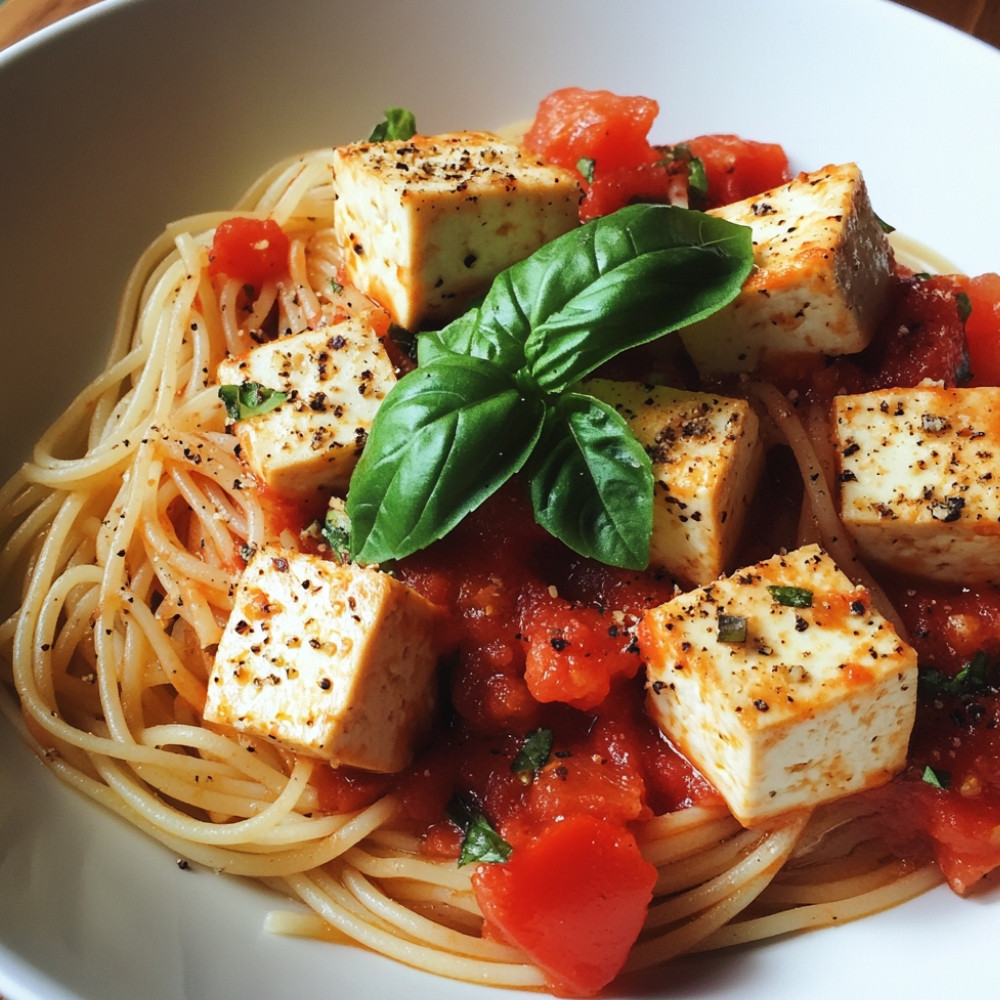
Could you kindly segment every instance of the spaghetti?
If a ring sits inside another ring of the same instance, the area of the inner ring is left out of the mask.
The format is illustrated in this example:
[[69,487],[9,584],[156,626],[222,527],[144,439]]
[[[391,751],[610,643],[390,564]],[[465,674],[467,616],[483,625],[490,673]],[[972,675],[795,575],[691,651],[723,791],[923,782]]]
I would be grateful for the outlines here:
[[[274,522],[235,451],[213,373],[221,359],[250,348],[276,316],[280,332],[298,332],[372,306],[338,285],[339,259],[328,224],[334,195],[330,151],[321,150],[282,163],[261,179],[237,206],[236,214],[276,220],[290,239],[287,279],[265,282],[250,303],[237,281],[213,282],[207,270],[213,229],[233,212],[204,215],[174,223],[142,256],[129,280],[106,367],[41,438],[29,460],[0,492],[3,546],[0,577],[8,582],[0,641],[30,740],[59,777],[190,861],[215,870],[253,877],[303,902],[310,912],[274,912],[267,923],[271,931],[358,943],[404,963],[447,977],[498,986],[543,989],[550,979],[518,949],[486,935],[469,868],[427,851],[421,832],[402,818],[399,798],[392,790],[360,808],[334,813],[323,808],[315,771],[327,765],[282,749],[269,741],[206,725],[201,718],[214,650],[227,619],[244,553],[273,540]],[[716,802],[679,809],[636,824],[641,855],[658,869],[653,904],[625,971],[645,970],[687,951],[718,948],[851,919],[897,904],[942,881],[935,866],[900,861],[884,843],[880,826],[860,802],[849,800],[745,830]],[[753,389],[815,482],[805,534],[842,535],[829,502],[830,482],[797,414],[771,385]],[[300,546],[298,534],[285,527],[277,540],[289,550]]]

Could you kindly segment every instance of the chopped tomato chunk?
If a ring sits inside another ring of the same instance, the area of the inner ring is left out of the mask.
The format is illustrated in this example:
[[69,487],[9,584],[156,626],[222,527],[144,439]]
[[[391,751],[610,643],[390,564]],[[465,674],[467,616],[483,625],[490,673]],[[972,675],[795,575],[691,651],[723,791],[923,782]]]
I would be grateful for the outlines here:
[[779,144],[747,140],[732,134],[716,134],[697,137],[686,143],[691,153],[704,164],[708,189],[707,197],[708,208],[741,200],[788,182],[790,177],[788,160],[783,147]]
[[[550,162],[578,171],[585,193],[579,212],[582,221],[605,215],[634,202],[689,203],[689,163],[672,155],[669,150],[652,145],[648,134],[660,107],[650,98],[617,95],[607,90],[590,91],[575,87],[555,91],[541,102],[534,121],[525,138],[526,146]],[[787,156],[779,144],[746,140],[734,135],[703,135],[683,145],[704,164],[708,187],[707,204],[691,207],[709,207],[746,198],[790,180]]]
[[637,647],[629,634],[617,627],[614,622],[595,608],[571,606],[567,601],[546,594],[535,601],[524,616],[523,633],[528,642],[524,677],[532,696],[539,702],[559,701],[583,710],[594,708],[605,699],[615,678],[634,676],[641,664]]
[[831,359],[825,368],[816,373],[814,384],[822,397],[828,391],[858,393],[893,387],[914,387],[924,379],[940,380],[948,388],[969,384],[970,357],[965,326],[962,318],[960,294],[964,280],[948,275],[925,278],[902,273],[893,280],[888,311],[882,322],[880,333],[864,351]]
[[966,797],[932,789],[934,793],[928,824],[928,829],[934,843],[935,858],[950,886],[957,893],[964,894],[985,875],[1000,865],[1000,809],[995,801],[981,795]]
[[658,102],[649,98],[617,95],[607,90],[590,91],[574,87],[555,91],[541,102],[535,119],[525,138],[525,145],[552,163],[577,171],[586,193],[579,212],[582,221],[608,214],[634,201],[668,202],[686,197],[686,166],[678,173],[676,166],[663,163],[661,153],[649,143],[648,134],[659,109]]
[[288,271],[289,239],[275,220],[234,217],[219,224],[215,232],[210,256],[209,273],[213,275],[226,275],[258,290],[269,279],[278,279]]
[[677,164],[641,163],[633,166],[596,170],[580,208],[581,221],[609,214],[627,205],[635,203],[655,203],[670,204],[684,201],[687,197],[688,181],[686,164],[679,170]]
[[504,938],[523,949],[548,976],[554,989],[566,995],[591,996],[610,982],[621,969],[645,919],[656,877],[656,867],[643,859],[633,836],[625,828],[590,815],[578,814],[546,826],[534,839],[516,845],[510,859],[502,864],[479,865],[473,877],[477,899],[488,921]]
[[979,386],[1000,386],[1000,274],[990,273],[964,280],[964,290],[968,297],[970,309],[965,325],[972,379],[972,384]]
[[540,103],[535,119],[524,140],[528,148],[544,155],[551,163],[574,169],[581,159],[592,159],[602,171],[654,162],[659,158],[657,151],[649,144],[647,136],[659,109],[657,101],[644,97],[620,96],[606,90],[589,91],[574,86],[553,92]]
[[316,764],[311,781],[317,790],[319,806],[322,812],[339,813],[352,812],[368,806],[384,795],[393,781],[392,776],[363,771],[348,767],[333,767],[323,761]]
[[563,816],[573,813],[587,813],[607,820],[625,823],[643,816],[644,783],[637,770],[620,766],[606,759],[595,759],[596,755],[574,754],[563,759],[557,758],[539,772],[531,785],[527,800],[528,813],[534,818],[543,822],[550,821],[552,816]]

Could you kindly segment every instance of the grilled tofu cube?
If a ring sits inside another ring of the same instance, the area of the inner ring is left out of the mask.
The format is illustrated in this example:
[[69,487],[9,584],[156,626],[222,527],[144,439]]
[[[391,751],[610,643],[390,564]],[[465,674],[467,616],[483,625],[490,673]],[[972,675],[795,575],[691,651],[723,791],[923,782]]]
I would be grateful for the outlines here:
[[841,516],[865,556],[906,573],[963,583],[1000,582],[1000,388],[947,388],[927,383],[916,388],[882,390],[860,395],[839,396],[834,401],[835,449],[839,466]]
[[859,167],[851,163],[800,175],[786,185],[733,204],[714,209],[709,213],[753,228],[755,267],[736,300],[712,316],[681,331],[680,335],[701,375],[754,371],[763,363],[780,362],[781,357],[805,353],[837,355],[859,352],[867,346],[887,306],[891,256],[887,237],[872,207]]
[[221,362],[216,373],[220,385],[254,383],[289,394],[275,409],[238,420],[232,425],[248,464],[258,478],[280,493],[301,499],[345,491],[380,403],[396,381],[393,366],[379,337],[363,319],[351,318],[344,322],[279,338]]
[[917,669],[916,654],[872,607],[867,591],[853,585],[818,546],[807,546],[743,570],[713,584],[678,597],[646,613],[639,627],[639,645],[648,663],[648,711],[661,728],[716,787],[740,822],[750,827],[778,814],[833,800],[883,783],[903,767],[915,712]]
[[209,683],[205,719],[277,742],[290,749],[341,764],[391,774],[409,763],[415,742],[429,722],[435,700],[438,610],[414,591],[383,572],[267,546],[253,555],[239,582],[234,607],[219,645]]
[[347,280],[384,307],[399,326],[409,329],[440,325],[463,312],[473,298],[486,292],[496,274],[577,225],[580,187],[572,172],[544,163],[524,149],[488,133],[462,132],[402,141],[353,144],[334,151],[335,190],[334,227],[343,250]]
[[684,585],[691,586],[709,582],[725,571],[730,565],[763,464],[763,451],[758,434],[758,418],[745,400],[632,382],[592,379],[581,384],[581,389],[617,409],[652,459],[654,480],[653,532],[650,549],[650,563],[663,568]]

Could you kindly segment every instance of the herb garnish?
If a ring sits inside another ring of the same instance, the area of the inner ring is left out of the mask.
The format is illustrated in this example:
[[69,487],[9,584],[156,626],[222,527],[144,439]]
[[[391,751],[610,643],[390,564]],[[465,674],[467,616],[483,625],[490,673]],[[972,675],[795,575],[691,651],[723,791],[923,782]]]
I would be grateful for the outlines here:
[[955,296],[957,310],[960,322],[964,325],[972,314],[972,306],[971,301],[967,293],[960,291]]
[[783,606],[798,608],[808,608],[813,606],[813,592],[807,589],[793,586],[768,586],[767,590],[775,602]]
[[404,141],[413,137],[416,133],[416,125],[414,113],[404,108],[393,107],[385,110],[385,119],[374,127],[369,137],[369,142]]
[[718,616],[717,629],[717,638],[719,642],[737,644],[745,642],[748,634],[748,620],[746,616],[730,614],[720,612]]
[[581,157],[576,164],[576,169],[588,184],[593,184],[594,176],[596,166],[596,162],[593,158],[587,157]]
[[324,519],[320,527],[320,532],[323,539],[330,548],[337,562],[346,563],[350,561],[349,547],[350,527],[350,522],[342,503],[338,501],[331,501]]
[[287,399],[287,393],[268,388],[255,382],[247,382],[239,385],[228,384],[220,386],[218,393],[225,406],[227,416],[234,421],[242,420],[252,416],[264,414],[275,408]]
[[937,788],[944,790],[950,786],[951,776],[949,772],[936,770],[927,765],[922,775],[922,780],[927,783]]
[[614,356],[710,315],[736,297],[754,262],[750,229],[700,213],[664,205],[634,205],[570,231],[497,276],[482,303],[437,332],[419,335],[418,368],[402,378],[387,396],[377,414],[348,491],[352,555],[367,564],[404,557],[443,537],[517,472],[524,470],[538,521],[552,534],[580,554],[617,566],[642,569],[648,562],[652,520],[653,482],[650,459],[615,409],[574,388],[578,382]]
[[952,677],[935,668],[921,667],[918,676],[919,690],[922,695],[929,696],[944,695],[958,697],[973,696],[985,691],[1000,692],[1000,661],[991,659],[984,651],[980,651]]
[[511,772],[519,777],[523,783],[528,784],[536,771],[540,770],[549,761],[554,740],[554,735],[551,729],[540,728],[529,733],[520,749],[511,764]]
[[462,798],[455,796],[446,808],[448,817],[464,834],[458,861],[459,866],[477,862],[486,863],[499,863],[508,860],[514,848],[500,836],[481,812],[471,807]]
[[694,155],[688,145],[682,143],[669,146],[657,147],[662,156],[660,163],[667,168],[674,163],[686,164],[688,172],[688,195],[689,203],[693,208],[703,205],[707,202],[708,190],[708,181],[704,162],[701,158]]

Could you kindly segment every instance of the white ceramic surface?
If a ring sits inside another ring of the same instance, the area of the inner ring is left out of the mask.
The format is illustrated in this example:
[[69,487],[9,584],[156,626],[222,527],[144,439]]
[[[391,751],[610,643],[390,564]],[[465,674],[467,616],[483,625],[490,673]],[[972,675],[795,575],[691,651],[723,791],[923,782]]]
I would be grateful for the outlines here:
[[[862,164],[879,215],[975,272],[1000,269],[1000,204],[995,185],[995,150],[1000,148],[1000,53],[884,0],[615,0],[497,0],[491,4],[458,0],[111,0],[0,54],[0,353],[7,376],[0,397],[0,474],[8,475],[52,416],[101,364],[121,285],[133,258],[168,218],[230,204],[266,165],[295,150],[360,137],[390,104],[412,107],[423,130],[498,126],[527,115],[548,90],[571,84],[656,96],[663,106],[654,136],[665,143],[720,130],[784,143],[797,169],[852,159]],[[22,745],[12,726],[0,717],[0,992],[10,1000],[306,1000],[341,997],[366,1000],[405,993],[414,1000],[487,1000],[510,995],[437,980],[360,951],[270,937],[260,927],[272,900],[254,886],[202,872],[179,870],[174,857],[56,782]],[[995,944],[1000,928],[1000,890],[960,902],[943,889],[877,918],[723,956],[686,960],[615,997],[744,998],[942,997],[996,977]]]

